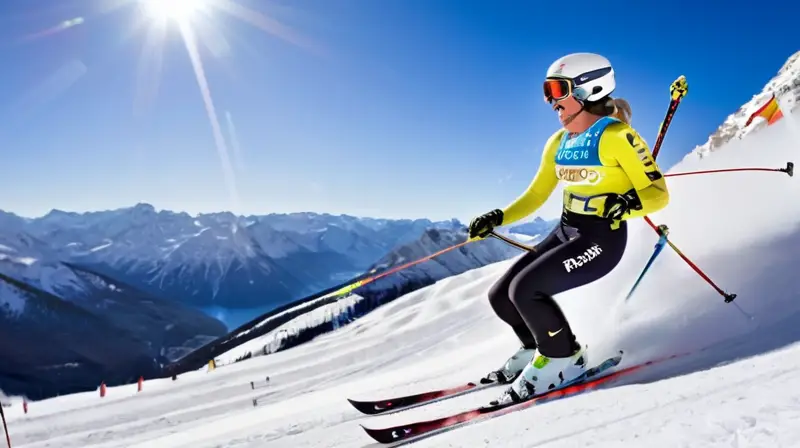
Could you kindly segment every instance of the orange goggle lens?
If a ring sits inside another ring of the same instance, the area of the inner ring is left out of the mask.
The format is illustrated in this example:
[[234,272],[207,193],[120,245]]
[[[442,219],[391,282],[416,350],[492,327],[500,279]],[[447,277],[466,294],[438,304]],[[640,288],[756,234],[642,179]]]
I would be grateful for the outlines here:
[[544,95],[546,101],[549,102],[556,100],[561,100],[571,95],[571,85],[568,80],[558,79],[546,79],[543,85]]

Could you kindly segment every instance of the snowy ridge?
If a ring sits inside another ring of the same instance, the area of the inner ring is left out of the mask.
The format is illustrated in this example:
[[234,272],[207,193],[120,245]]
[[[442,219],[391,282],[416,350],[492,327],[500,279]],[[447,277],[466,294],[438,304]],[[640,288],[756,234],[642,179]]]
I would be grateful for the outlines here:
[[[0,273],[4,274],[55,295],[64,297],[68,299],[80,297],[89,292],[86,284],[78,278],[73,271],[59,262],[57,257],[52,253],[46,245],[27,234],[21,233],[0,233]],[[20,296],[9,288],[0,292],[0,304],[16,304],[12,308],[15,313],[23,313],[25,301]],[[4,282],[0,288],[8,288]]]
[[545,220],[536,216],[533,220],[519,224],[512,225],[506,228],[500,228],[499,232],[504,235],[516,238],[522,243],[530,244],[541,239],[548,234],[559,221],[559,219]]
[[758,131],[767,125],[763,118],[758,117],[749,126],[745,126],[750,116],[767,102],[774,94],[785,116],[795,110],[800,100],[800,50],[790,57],[773,78],[768,82],[760,93],[754,95],[752,99],[740,107],[734,114],[730,115],[708,139],[706,143],[698,146],[687,157],[704,157],[713,152],[732,139],[740,139],[752,132]]

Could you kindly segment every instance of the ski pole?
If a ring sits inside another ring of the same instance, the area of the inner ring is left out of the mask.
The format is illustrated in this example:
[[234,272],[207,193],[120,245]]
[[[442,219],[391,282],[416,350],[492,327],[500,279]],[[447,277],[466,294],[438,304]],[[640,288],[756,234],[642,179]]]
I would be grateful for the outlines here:
[[[659,128],[657,141],[653,149],[653,156],[655,160],[663,141],[672,119],[681,101],[688,92],[688,84],[684,75],[680,75],[670,86],[670,94],[671,98],[669,107],[664,120]],[[664,237],[666,242],[674,252],[678,254],[694,271],[719,293],[725,298],[725,302],[730,303],[736,298],[736,294],[731,294],[727,293],[714,283],[709,277],[666,237]],[[662,236],[659,230],[659,226],[656,226],[648,216],[644,216],[645,220],[661,238]],[[790,161],[787,167],[787,172],[793,171],[793,165]],[[737,308],[741,309],[737,304]]]
[[644,276],[648,271],[654,261],[662,251],[667,242],[668,242],[667,237],[669,229],[665,224],[658,227],[661,235],[657,243],[656,243],[654,251],[636,281],[627,295],[625,301],[629,300],[638,286]]
[[[680,75],[670,86],[670,103],[664,119],[660,125],[658,130],[657,139],[652,151],[654,161],[664,140],[667,131],[674,115],[683,98],[688,92],[688,84],[684,75]],[[678,250],[671,243],[668,238],[668,227],[665,225],[656,226],[647,215],[643,218],[653,229],[659,235],[659,239],[651,256],[626,297],[624,301],[628,301],[655,260],[668,242],[673,250]]]
[[499,234],[492,230],[489,235],[502,241],[521,250],[525,251],[534,252],[536,251],[535,247],[527,246],[503,235]]
[[665,116],[659,128],[657,139],[652,152],[654,160],[656,158],[665,137],[666,132],[670,125],[673,117],[676,112],[679,105],[682,100],[688,93],[688,84],[684,75],[680,75],[670,86],[670,92],[671,100]]
[[413,266],[429,260],[444,254],[458,248],[462,247],[473,240],[468,239],[462,242],[452,245],[434,253],[392,268],[378,274],[366,278],[338,290],[330,294],[330,296],[341,295],[344,293],[349,292],[357,288]]
[[754,171],[779,172],[787,173],[791,177],[793,177],[793,170],[794,166],[793,162],[787,162],[786,168],[763,168],[759,167],[741,168],[733,168],[710,170],[694,171],[690,172],[666,174],[665,177],[674,177],[692,175],[707,174],[729,172]]

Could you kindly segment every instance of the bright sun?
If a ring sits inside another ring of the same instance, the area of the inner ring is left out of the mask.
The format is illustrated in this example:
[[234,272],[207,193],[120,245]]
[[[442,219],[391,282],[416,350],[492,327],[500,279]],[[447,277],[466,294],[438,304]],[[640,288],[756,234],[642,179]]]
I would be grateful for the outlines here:
[[143,6],[145,11],[152,19],[161,20],[171,19],[182,22],[186,21],[190,21],[191,17],[202,7],[203,0],[142,0]]

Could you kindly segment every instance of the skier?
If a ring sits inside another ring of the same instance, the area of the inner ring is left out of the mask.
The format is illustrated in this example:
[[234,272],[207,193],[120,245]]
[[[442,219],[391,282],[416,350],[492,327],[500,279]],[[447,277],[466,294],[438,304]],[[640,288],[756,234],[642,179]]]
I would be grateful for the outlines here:
[[627,220],[656,212],[667,205],[669,197],[664,178],[646,143],[630,125],[631,109],[627,101],[610,97],[616,86],[614,69],[605,57],[590,53],[574,53],[556,60],[548,69],[544,83],[544,98],[557,113],[563,128],[554,133],[546,142],[538,172],[525,192],[504,209],[495,209],[472,220],[469,227],[470,239],[483,239],[496,227],[511,224],[535,212],[551,195],[560,180],[565,182],[560,223],[534,249],[519,259],[489,290],[489,300],[495,313],[513,329],[522,344],[520,348],[499,370],[489,373],[483,382],[511,383],[498,402],[519,401],[554,388],[579,376],[589,367],[586,347],[580,345],[565,316],[552,296],[600,279],[614,269],[622,257],[627,241]]

